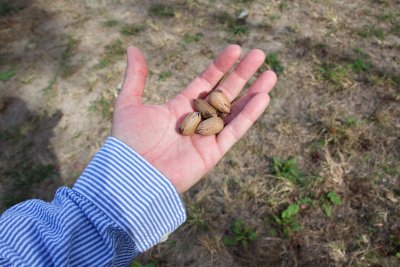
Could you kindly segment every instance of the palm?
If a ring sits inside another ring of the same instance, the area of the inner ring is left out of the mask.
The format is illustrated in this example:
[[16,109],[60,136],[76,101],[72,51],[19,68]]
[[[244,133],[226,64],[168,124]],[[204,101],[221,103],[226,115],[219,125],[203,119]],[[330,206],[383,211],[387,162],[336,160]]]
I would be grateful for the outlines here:
[[[116,101],[112,134],[131,147],[148,161],[169,179],[179,192],[184,192],[194,184],[209,170],[214,166],[225,153],[247,130],[263,111],[268,104],[269,99],[267,93],[274,85],[276,78],[272,72],[264,72],[247,92],[234,106],[225,128],[218,136],[183,136],[178,133],[178,125],[185,115],[193,110],[191,101],[202,93],[210,91],[239,58],[241,49],[237,46],[230,46],[223,51],[214,62],[181,93],[164,105],[145,105],[141,103],[140,96],[143,91],[147,72],[145,61],[139,50],[131,47],[128,51],[128,66],[122,92]],[[252,50],[241,62],[235,71],[219,86],[232,101],[247,81],[264,61],[264,54],[258,50]]]

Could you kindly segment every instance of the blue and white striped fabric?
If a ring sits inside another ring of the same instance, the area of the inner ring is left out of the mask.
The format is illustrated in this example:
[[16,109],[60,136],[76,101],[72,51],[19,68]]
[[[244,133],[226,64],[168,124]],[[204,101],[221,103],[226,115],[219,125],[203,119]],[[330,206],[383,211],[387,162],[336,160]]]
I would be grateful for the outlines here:
[[4,212],[0,219],[0,266],[126,266],[134,257],[158,243],[185,221],[186,216],[184,207],[173,185],[158,171],[139,155],[123,143],[115,138],[109,137],[106,142],[92,160],[72,189],[63,187],[58,190],[54,200],[50,203],[37,200],[30,200],[19,204]]

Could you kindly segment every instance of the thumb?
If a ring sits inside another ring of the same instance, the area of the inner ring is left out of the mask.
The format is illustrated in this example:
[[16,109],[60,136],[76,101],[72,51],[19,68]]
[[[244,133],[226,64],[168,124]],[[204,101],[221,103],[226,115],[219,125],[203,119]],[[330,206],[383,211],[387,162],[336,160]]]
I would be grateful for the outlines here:
[[123,86],[118,98],[124,102],[135,104],[141,104],[141,99],[144,89],[148,72],[147,65],[146,61],[143,55],[139,49],[135,47],[129,47],[127,50],[127,66],[124,79]]

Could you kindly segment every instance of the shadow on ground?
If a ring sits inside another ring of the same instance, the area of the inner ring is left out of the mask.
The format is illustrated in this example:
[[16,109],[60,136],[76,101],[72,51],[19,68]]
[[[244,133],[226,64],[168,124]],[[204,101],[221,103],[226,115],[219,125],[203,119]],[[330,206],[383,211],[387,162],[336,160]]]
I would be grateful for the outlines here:
[[53,129],[58,123],[62,116],[62,112],[58,111],[50,115],[45,113],[41,114],[29,110],[25,102],[19,98],[11,97],[0,102],[0,148],[1,152],[0,157],[0,212],[9,207],[22,201],[33,198],[39,198],[45,200],[49,200],[53,198],[55,191],[61,184],[58,160],[50,144],[50,140],[53,135]]

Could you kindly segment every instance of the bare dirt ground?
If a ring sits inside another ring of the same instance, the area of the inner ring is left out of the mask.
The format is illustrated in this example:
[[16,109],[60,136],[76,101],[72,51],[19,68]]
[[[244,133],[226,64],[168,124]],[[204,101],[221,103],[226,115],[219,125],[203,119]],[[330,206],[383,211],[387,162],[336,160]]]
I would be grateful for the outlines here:
[[[264,68],[273,68],[279,75],[279,81],[271,96],[271,104],[265,113],[248,133],[201,182],[183,196],[188,214],[188,221],[166,241],[147,252],[134,262],[132,266],[280,266],[400,266],[400,2],[395,0],[304,0],[300,1],[280,0],[269,1],[253,0],[216,1],[200,0],[180,1],[64,0],[0,1],[0,178],[1,210],[25,199],[34,198],[51,199],[57,187],[73,183],[110,132],[112,104],[124,74],[126,46],[137,45],[147,57],[150,71],[145,97],[147,103],[162,103],[177,93],[206,66],[217,53],[230,43],[240,44],[245,51],[259,47],[268,55]],[[239,14],[248,12],[248,18],[238,19]]]

